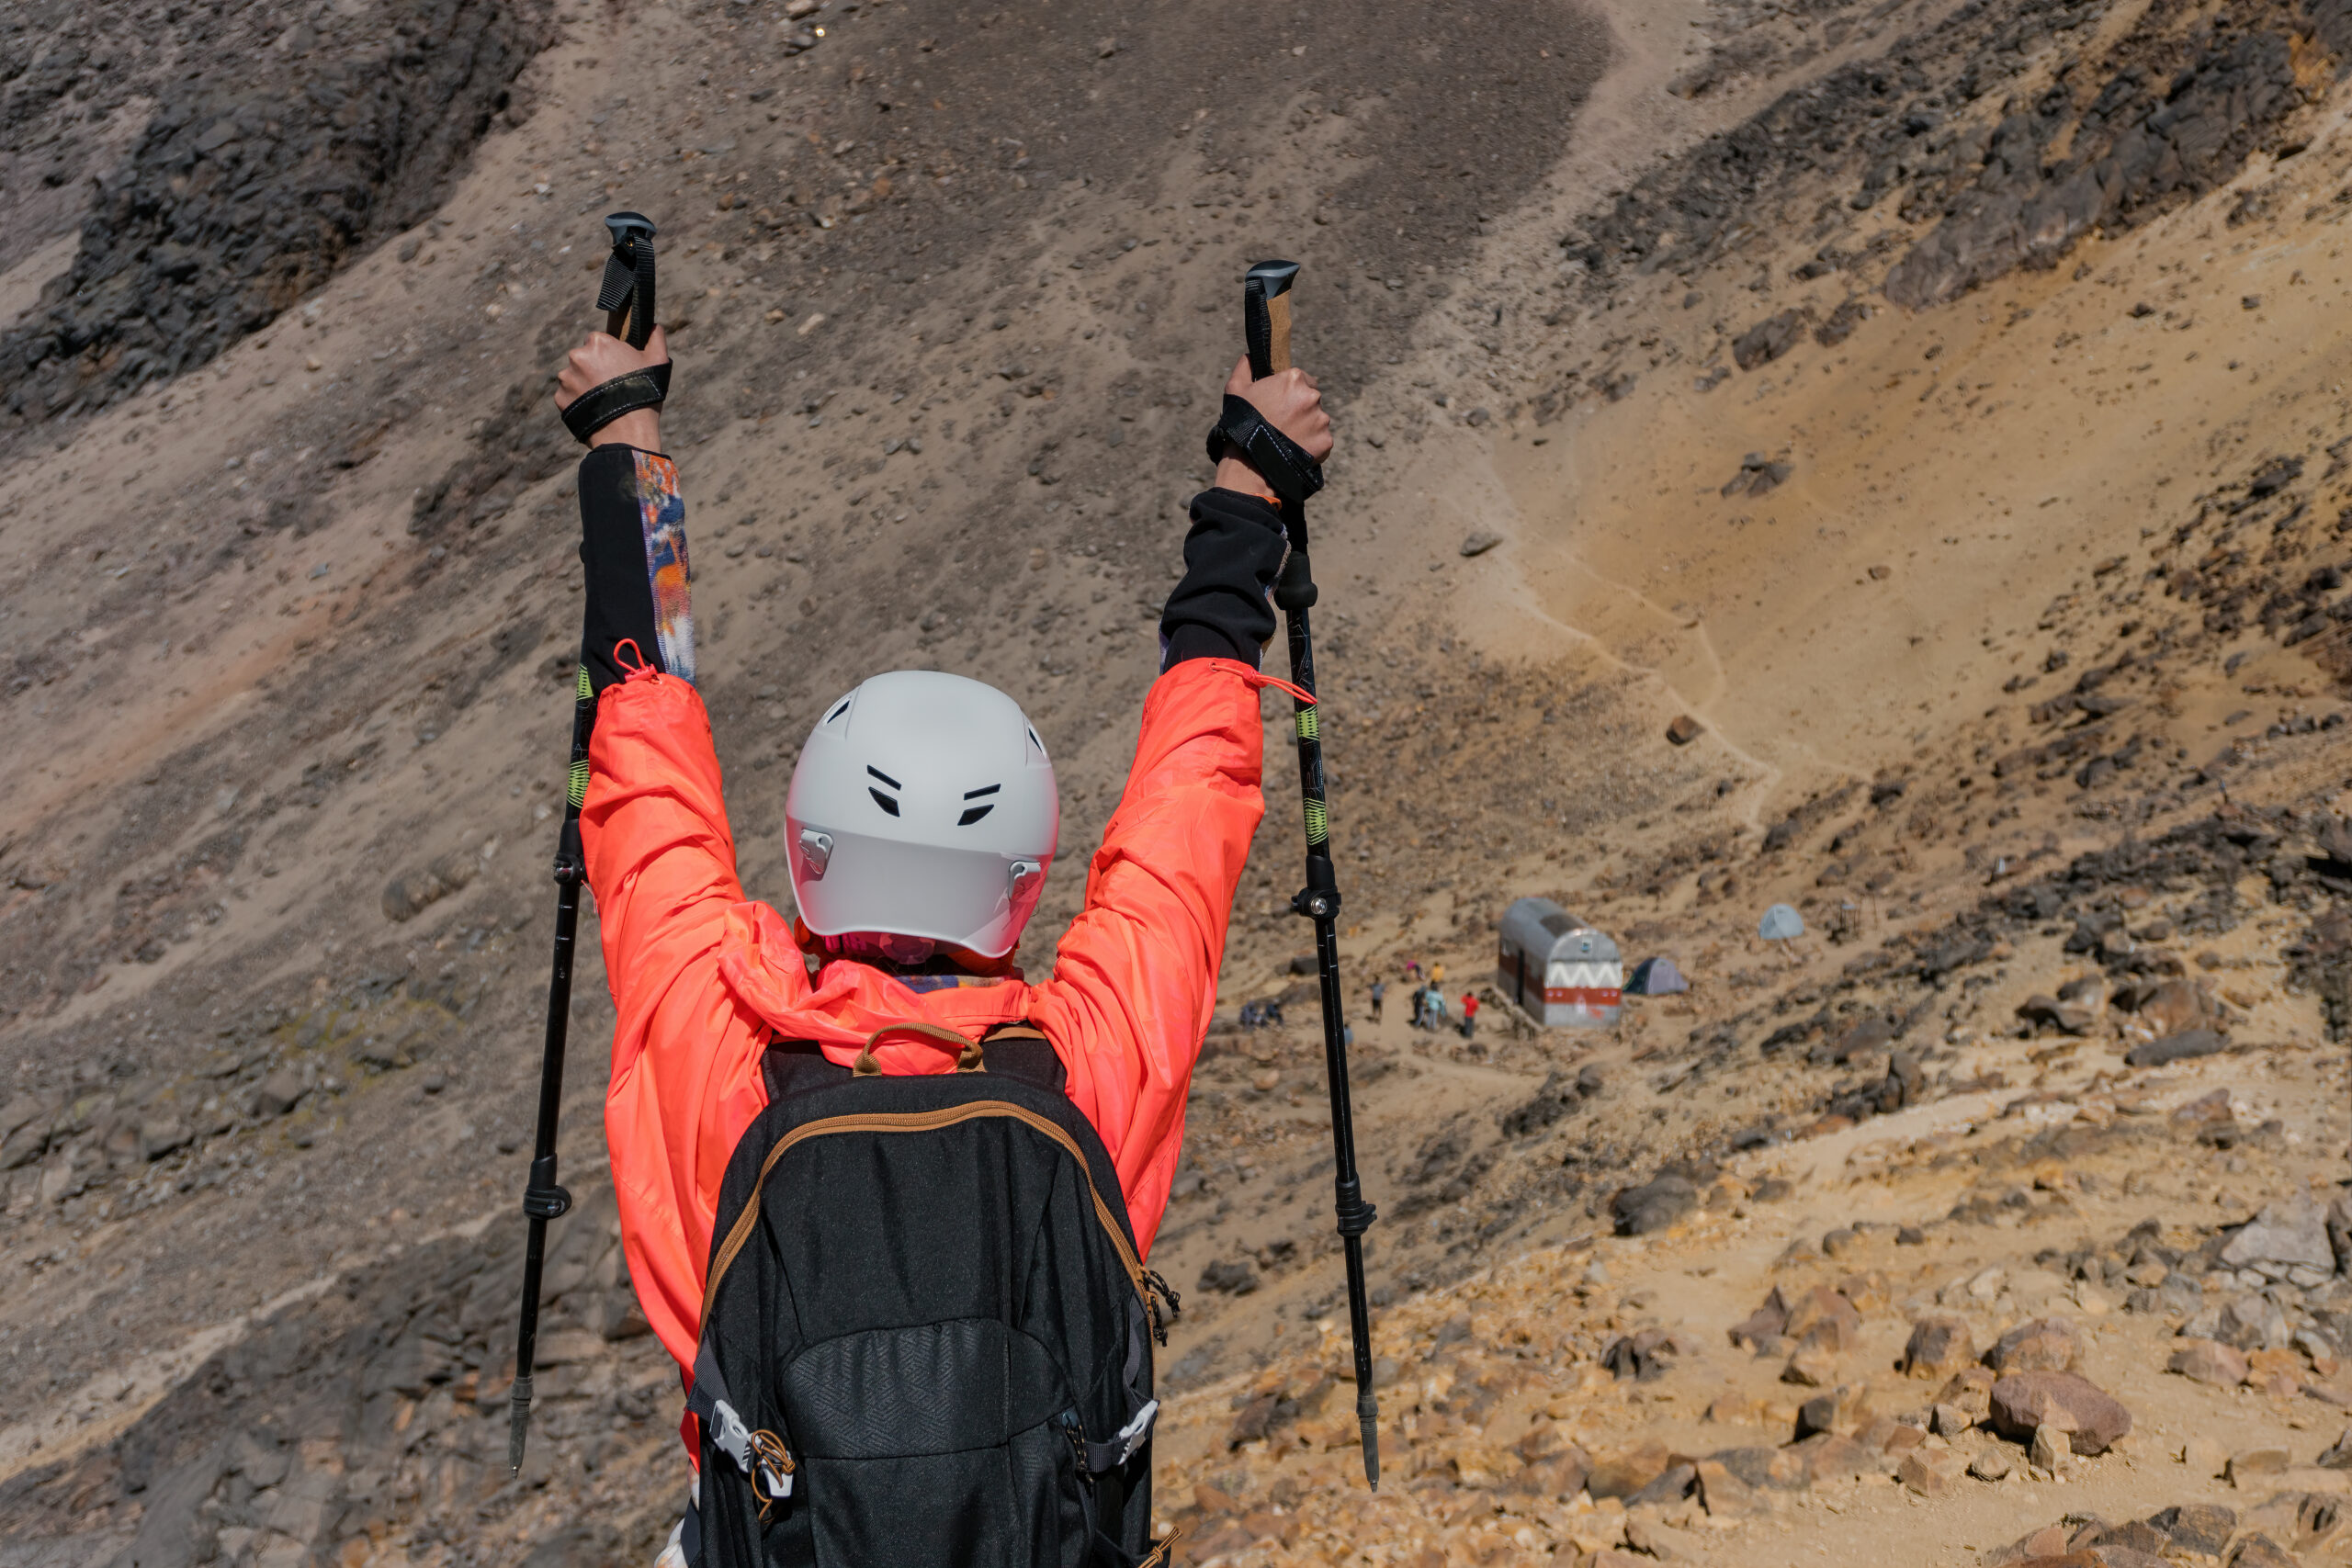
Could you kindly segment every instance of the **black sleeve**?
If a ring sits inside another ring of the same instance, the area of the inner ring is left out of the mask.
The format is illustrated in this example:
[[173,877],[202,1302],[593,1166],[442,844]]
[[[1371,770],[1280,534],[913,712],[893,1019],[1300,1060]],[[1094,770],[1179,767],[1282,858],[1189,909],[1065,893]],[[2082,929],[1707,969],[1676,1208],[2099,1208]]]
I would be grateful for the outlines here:
[[1199,493],[1191,503],[1192,525],[1182,547],[1187,570],[1169,597],[1160,623],[1163,671],[1188,659],[1229,658],[1258,667],[1263,647],[1273,635],[1277,623],[1270,594],[1289,550],[1276,509],[1257,497],[1216,487]]
[[[674,468],[667,457],[616,443],[592,448],[578,468],[585,595],[582,661],[597,694],[641,662],[692,681],[694,660],[683,516]],[[634,644],[634,658],[623,643]]]

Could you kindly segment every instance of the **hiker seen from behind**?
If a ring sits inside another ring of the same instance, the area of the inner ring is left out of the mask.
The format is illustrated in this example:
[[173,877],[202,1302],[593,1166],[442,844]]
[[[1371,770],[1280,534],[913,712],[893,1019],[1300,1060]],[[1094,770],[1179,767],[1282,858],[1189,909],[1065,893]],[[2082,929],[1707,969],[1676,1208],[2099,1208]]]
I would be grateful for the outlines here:
[[[586,593],[581,679],[596,704],[581,830],[616,1018],[605,1122],[630,1275],[649,1320],[684,1373],[693,1501],[663,1556],[674,1564],[1139,1563],[1164,1550],[1149,1540],[1153,1351],[1175,1297],[1148,1266],[1181,1148],[1189,1083],[1213,1009],[1234,894],[1262,809],[1261,652],[1277,627],[1269,594],[1288,548],[1266,482],[1229,448],[1192,509],[1125,793],[1085,870],[1086,895],[1046,976],[1033,980],[1011,961],[1062,846],[1052,750],[1012,696],[959,674],[918,670],[876,673],[827,703],[797,757],[780,823],[730,821],[695,660],[684,477],[662,446],[659,406],[636,408],[593,433],[579,475]],[[1226,386],[1318,461],[1333,445],[1315,381],[1296,369],[1252,381],[1244,362]],[[572,352],[560,378],[558,405],[667,360],[659,332],[641,353],[601,333]],[[796,916],[752,897],[739,878],[736,839],[782,832]],[[789,642],[770,657],[806,685]]]

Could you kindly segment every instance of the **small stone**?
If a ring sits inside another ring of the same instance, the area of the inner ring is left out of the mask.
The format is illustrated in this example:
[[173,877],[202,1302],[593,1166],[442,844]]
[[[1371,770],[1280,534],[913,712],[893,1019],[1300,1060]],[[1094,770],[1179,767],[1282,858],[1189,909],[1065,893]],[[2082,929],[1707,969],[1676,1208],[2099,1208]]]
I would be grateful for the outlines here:
[[1650,1482],[1623,1500],[1628,1509],[1644,1506],[1666,1507],[1679,1502],[1689,1495],[1696,1481],[1696,1470],[1693,1464],[1685,1462],[1671,1465]]
[[1997,1482],[2005,1479],[2011,1473],[2012,1462],[2007,1449],[1995,1447],[1976,1455],[1968,1467],[1968,1473],[1980,1481]]
[[2219,1554],[2237,1528],[2237,1515],[2227,1506],[2211,1504],[2187,1504],[2169,1506],[2152,1515],[2147,1521],[2186,1551],[2209,1556]]
[[2213,1030],[2200,1028],[2187,1030],[2134,1046],[2125,1055],[2127,1065],[2134,1066],[2152,1066],[2213,1055],[2223,1049],[2228,1043]]
[[1906,1376],[1918,1379],[1943,1379],[1973,1361],[1975,1354],[1972,1333],[1965,1320],[1952,1315],[1932,1315],[1920,1318],[1914,1324],[1902,1359],[1901,1369]]
[[1586,1490],[1593,1499],[1623,1498],[1638,1493],[1668,1470],[1670,1454],[1664,1444],[1652,1441],[1630,1450],[1596,1456],[1590,1464],[1586,1482]]
[[1678,747],[1686,746],[1703,733],[1703,726],[1693,716],[1684,714],[1674,719],[1666,729],[1666,737],[1670,743]]
[[1758,1489],[1717,1460],[1704,1460],[1696,1464],[1696,1481],[1702,1503],[1710,1518],[1749,1518],[1770,1512],[1768,1504]]
[[2224,1562],[2226,1568],[2301,1568],[2297,1559],[2265,1534],[2255,1531],[2233,1545]]
[[1661,1562],[1673,1563],[1695,1563],[1702,1560],[1703,1552],[1699,1537],[1644,1516],[1629,1515],[1624,1525],[1627,1544]]
[[1808,1387],[1828,1387],[1837,1382],[1839,1370],[1837,1356],[1826,1345],[1802,1346],[1784,1365],[1781,1377],[1781,1382]]
[[2009,1565],[2032,1560],[2062,1557],[2067,1552],[2069,1542],[2068,1529],[2063,1525],[2053,1523],[1983,1556],[1984,1568],[2006,1568]]
[[2071,1432],[2071,1452],[2087,1457],[2100,1454],[2132,1428],[2131,1413],[2119,1402],[2083,1377],[2069,1371],[2044,1370],[2005,1374],[1994,1384],[1990,1393],[1992,1425],[2003,1435],[2022,1442],[2047,1423]]
[[1851,1350],[1859,1346],[1862,1329],[1862,1318],[1851,1300],[1841,1292],[1826,1286],[1816,1286],[1800,1294],[1789,1306],[1784,1334],[1803,1345],[1815,1345],[1837,1351]]
[[2223,1470],[2224,1478],[2243,1491],[2258,1479],[2278,1476],[2286,1472],[2291,1458],[2285,1447],[2262,1446],[2238,1451],[2230,1456]]
[[2080,1338],[2074,1326],[2064,1319],[2045,1317],[2024,1322],[2006,1332],[1985,1356],[1986,1363],[2000,1373],[2042,1371],[2071,1371],[2080,1358]]
[[1784,1453],[1801,1456],[1807,1481],[1814,1485],[1875,1473],[1883,1473],[1878,1457],[1852,1438],[1834,1431],[1818,1431],[1791,1446]]
[[2352,1471],[2352,1427],[2347,1427],[2333,1445],[2321,1452],[2316,1461],[2317,1465],[2324,1468]]
[[2328,1235],[2325,1214],[2307,1195],[2300,1194],[2265,1207],[2252,1222],[2240,1228],[2218,1256],[2222,1264],[2233,1269],[2257,1268],[2265,1264],[2311,1266],[2332,1273],[2335,1267],[2335,1253]]
[[2183,1445],[2180,1455],[2181,1461],[2197,1477],[2203,1479],[2221,1475],[2227,1460],[2227,1452],[2216,1439],[2201,1436],[2189,1438]]
[[1504,541],[1501,535],[1484,529],[1469,532],[1459,546],[1459,554],[1464,558],[1474,558],[1492,550]]
[[1973,1365],[1962,1369],[1947,1382],[1938,1395],[1938,1403],[1953,1405],[1979,1423],[1985,1420],[1991,1412],[1990,1393],[1996,1379],[1988,1368]]
[[2030,1463],[2047,1472],[2055,1473],[2064,1468],[2073,1452],[2069,1435],[2052,1421],[2045,1420],[2034,1428],[2028,1451]]
[[1954,1404],[1939,1403],[1930,1408],[1930,1428],[1936,1435],[1950,1439],[1957,1437],[1973,1426],[1973,1420],[1964,1410]]
[[253,1089],[249,1103],[249,1111],[254,1117],[266,1120],[277,1118],[291,1112],[310,1090],[298,1071],[288,1066],[271,1074]]
[[2235,1349],[2211,1339],[2192,1338],[2182,1341],[2167,1360],[2166,1370],[2199,1382],[2223,1388],[2234,1388],[2245,1381],[2248,1371],[2246,1357]]
[[1665,1230],[1697,1207],[1697,1188],[1686,1178],[1668,1175],[1659,1177],[1646,1184],[1620,1190],[1611,1201],[1611,1213],[1618,1235],[1639,1235]]
[[1937,1497],[1948,1495],[1956,1483],[1960,1469],[1958,1456],[1948,1450],[1915,1449],[1904,1456],[1897,1469],[1897,1477],[1905,1484],[1923,1496]]

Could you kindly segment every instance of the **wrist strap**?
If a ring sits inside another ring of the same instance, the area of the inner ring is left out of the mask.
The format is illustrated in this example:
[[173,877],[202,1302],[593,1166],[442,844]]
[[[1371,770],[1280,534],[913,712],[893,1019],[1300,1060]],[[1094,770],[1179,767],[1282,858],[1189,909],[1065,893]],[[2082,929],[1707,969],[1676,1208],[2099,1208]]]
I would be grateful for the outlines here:
[[590,389],[560,412],[564,423],[576,439],[585,446],[597,432],[623,415],[647,408],[659,408],[666,400],[672,365],[667,361],[615,378]]
[[1300,503],[1319,491],[1324,482],[1321,466],[1267,421],[1247,399],[1229,393],[1225,395],[1221,416],[1207,436],[1207,453],[1212,463],[1222,460],[1229,446],[1251,464],[1283,501]]

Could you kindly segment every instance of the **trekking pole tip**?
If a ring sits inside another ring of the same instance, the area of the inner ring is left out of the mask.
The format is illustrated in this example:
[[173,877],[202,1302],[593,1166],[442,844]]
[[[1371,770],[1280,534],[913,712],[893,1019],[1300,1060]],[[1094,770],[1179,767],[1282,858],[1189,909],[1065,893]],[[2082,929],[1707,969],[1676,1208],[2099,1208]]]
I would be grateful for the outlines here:
[[518,1476],[523,1463],[529,1425],[532,1398],[532,1379],[526,1375],[516,1378],[511,1400],[508,1458],[511,1472]]

